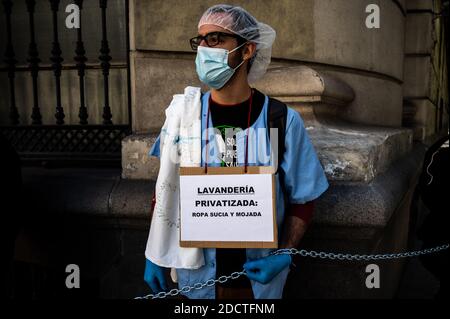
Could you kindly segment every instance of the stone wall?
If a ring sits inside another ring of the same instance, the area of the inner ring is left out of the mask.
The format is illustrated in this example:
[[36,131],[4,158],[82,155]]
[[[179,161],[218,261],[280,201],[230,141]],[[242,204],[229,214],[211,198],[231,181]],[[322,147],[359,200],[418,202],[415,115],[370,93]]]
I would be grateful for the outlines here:
[[404,105],[404,125],[413,128],[415,132],[415,138],[421,140],[436,134],[448,127],[448,90],[447,61],[445,49],[445,31],[442,24],[442,18],[436,17],[436,12],[440,11],[441,1],[407,1],[406,34],[404,68],[404,83],[403,87]]
[[[233,1],[232,4],[241,5],[254,14],[257,19],[270,25],[276,30],[277,36],[273,48],[273,67],[280,65],[309,65],[318,70],[324,69],[332,71],[351,85],[355,92],[356,98],[341,115],[347,120],[357,123],[392,126],[400,126],[402,119],[402,92],[405,12],[401,3],[388,0],[372,1],[346,0],[326,1],[328,0],[278,1],[263,0],[257,2]],[[195,54],[190,49],[188,39],[196,35],[198,20],[205,9],[217,2],[196,0],[187,2],[171,1],[149,1],[133,0],[131,8],[132,59],[133,63],[133,96],[134,132],[145,133],[158,131],[163,121],[163,112],[169,103],[173,94],[182,92],[186,85],[200,85],[195,72]],[[366,29],[365,24],[366,14],[365,7],[370,3],[378,3],[383,14],[381,29]]]
[[[420,4],[413,1],[406,8],[405,1],[320,0],[316,1],[266,1],[257,2],[233,1],[247,9],[261,21],[273,26],[278,33],[273,49],[272,62],[266,75],[253,85],[264,93],[281,100],[300,112],[330,183],[330,189],[318,200],[313,224],[302,244],[302,248],[336,252],[372,254],[406,251],[409,233],[410,203],[421,168],[426,145],[413,143],[413,139],[422,140],[427,136],[438,136],[445,132],[446,123],[438,130],[433,129],[433,116],[428,110],[438,96],[445,97],[444,92],[436,93],[436,85],[446,86],[446,76],[434,77],[431,61],[440,61],[439,70],[447,68],[444,60],[432,56],[433,34],[439,30],[425,15],[416,20],[409,8]],[[133,131],[138,133],[123,140],[122,178],[138,180],[157,180],[158,160],[148,158],[148,151],[159,131],[164,119],[164,112],[173,94],[182,92],[186,85],[201,85],[196,76],[194,63],[195,55],[189,48],[188,39],[196,34],[197,21],[205,9],[215,3],[211,1],[192,1],[182,4],[169,1],[144,1],[134,0],[131,9],[132,51]],[[297,272],[292,273],[285,291],[286,297],[317,298],[390,298],[395,297],[405,260],[380,262],[383,283],[382,289],[370,291],[365,286],[365,263],[325,261],[301,258]],[[365,27],[365,6],[371,3],[379,4],[381,12],[381,29],[369,29]],[[409,115],[422,123],[422,134],[414,125],[404,126]],[[422,106],[412,110],[405,102]],[[422,29],[422,22],[429,28]]]

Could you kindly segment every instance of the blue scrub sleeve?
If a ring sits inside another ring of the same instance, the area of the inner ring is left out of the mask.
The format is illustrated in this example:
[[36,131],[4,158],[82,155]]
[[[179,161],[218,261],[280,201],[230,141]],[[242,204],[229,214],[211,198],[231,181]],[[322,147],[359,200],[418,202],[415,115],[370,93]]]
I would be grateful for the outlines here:
[[285,142],[285,152],[280,167],[284,173],[284,180],[285,188],[290,203],[295,204],[303,204],[319,197],[329,186],[324,171],[304,126],[303,120],[298,112],[288,107],[288,112]]
[[153,145],[150,150],[148,154],[150,156],[154,156],[159,158],[160,156],[160,135],[162,134],[159,134]]

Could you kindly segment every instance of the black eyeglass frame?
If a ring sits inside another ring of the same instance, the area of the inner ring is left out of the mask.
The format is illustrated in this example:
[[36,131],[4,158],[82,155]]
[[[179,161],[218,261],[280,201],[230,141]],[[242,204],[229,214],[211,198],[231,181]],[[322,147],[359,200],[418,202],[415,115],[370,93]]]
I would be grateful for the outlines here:
[[[239,45],[245,42],[246,42],[246,40],[238,35],[237,35],[230,33],[226,33],[218,31],[214,31],[207,34],[203,36],[199,35],[190,39],[189,41],[191,48],[193,51],[197,51],[197,49],[200,44],[204,39],[208,47],[212,47],[216,46],[220,43],[221,39],[222,36],[235,38],[239,41],[238,42]],[[217,43],[214,44],[210,44],[208,37],[212,35],[217,35]]]

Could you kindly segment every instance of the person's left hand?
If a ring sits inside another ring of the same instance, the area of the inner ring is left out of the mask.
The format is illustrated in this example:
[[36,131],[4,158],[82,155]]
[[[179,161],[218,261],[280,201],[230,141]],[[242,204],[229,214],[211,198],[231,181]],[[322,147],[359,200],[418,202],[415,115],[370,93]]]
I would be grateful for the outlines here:
[[290,265],[292,260],[291,256],[287,254],[281,254],[279,255],[275,255],[269,256],[259,259],[246,262],[243,267],[246,271],[248,278],[255,281],[265,284],[269,282],[278,274],[284,269]]

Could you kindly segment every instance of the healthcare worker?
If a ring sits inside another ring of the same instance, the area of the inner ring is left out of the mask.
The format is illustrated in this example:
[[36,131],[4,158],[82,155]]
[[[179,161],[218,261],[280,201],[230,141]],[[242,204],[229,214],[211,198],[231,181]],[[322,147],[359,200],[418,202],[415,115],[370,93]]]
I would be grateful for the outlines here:
[[[245,141],[245,130],[267,128],[268,96],[250,86],[264,75],[270,62],[272,45],[275,39],[276,33],[271,27],[258,21],[243,8],[229,5],[215,5],[204,12],[198,24],[198,35],[190,40],[191,48],[198,53],[195,62],[199,79],[211,89],[201,97],[201,113],[202,128],[213,127],[219,130],[223,137],[225,151],[221,152],[219,158],[206,157],[209,166],[243,166],[247,160],[248,165],[268,166],[272,163],[257,155],[261,146],[269,144],[268,135],[249,135],[247,145]],[[302,119],[297,111],[288,107],[285,135],[285,151],[276,176],[276,197],[277,219],[280,248],[297,247],[304,235],[313,214],[314,201],[329,187],[321,165],[305,129]],[[292,260],[291,256],[286,254],[268,256],[274,249],[203,249],[205,264],[198,269],[176,269],[179,288],[200,283],[245,269],[247,275],[214,286],[201,289],[194,289],[184,295],[190,298],[281,298]],[[168,289],[163,268],[147,258],[144,278],[154,293]],[[159,137],[150,151],[150,155],[159,156]],[[207,142],[202,140],[202,151]],[[244,156],[246,144],[248,156]],[[148,245],[157,245],[160,243],[148,243]]]

